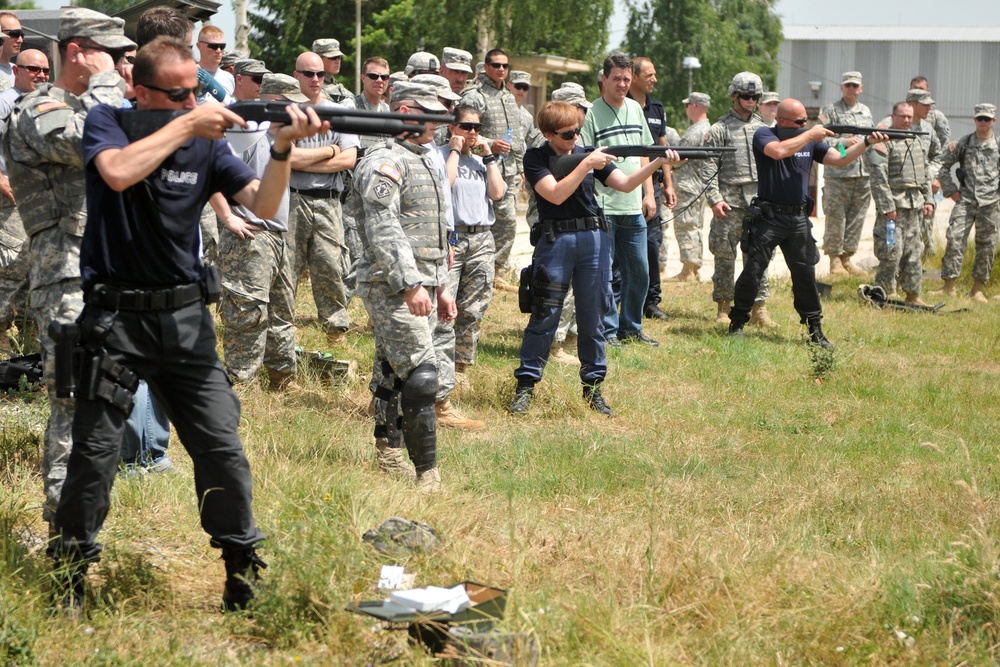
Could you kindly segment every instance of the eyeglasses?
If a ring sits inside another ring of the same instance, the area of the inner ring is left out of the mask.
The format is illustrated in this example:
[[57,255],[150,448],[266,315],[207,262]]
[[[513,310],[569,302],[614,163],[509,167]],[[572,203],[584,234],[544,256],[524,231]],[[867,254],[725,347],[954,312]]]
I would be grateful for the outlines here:
[[94,44],[89,44],[75,43],[81,50],[100,51],[109,55],[115,64],[118,64],[124,57],[124,51],[121,49],[114,49]]
[[993,118],[982,116],[978,116],[974,118],[976,122],[990,122],[994,120]]
[[845,87],[854,88],[859,88],[861,84],[850,82],[841,84]]
[[134,64],[136,57],[135,55],[126,55],[123,59],[126,64],[132,65]]
[[1,31],[6,35],[13,39],[17,39],[25,37],[25,31],[21,29],[13,29],[9,31]]
[[261,85],[263,80],[264,75],[248,75],[251,80],[257,85]]
[[804,126],[807,122],[809,118],[797,118],[799,119],[782,118],[782,120],[793,123],[799,126]]
[[509,69],[510,64],[508,63],[489,62],[485,64],[496,69]]
[[213,50],[224,51],[226,47],[226,43],[212,43],[199,40],[198,43],[203,44],[209,49]]
[[326,73],[322,70],[317,71],[309,70],[297,70],[295,71],[308,79],[316,78],[323,79]]
[[30,65],[15,65],[17,68],[26,70],[32,74],[36,74],[41,73],[46,76],[48,76],[50,72],[50,68]]
[[531,88],[530,84],[518,83],[519,84],[514,84],[514,88],[520,91],[527,91]]
[[560,138],[567,141],[572,140],[580,133],[580,128],[575,128],[572,130],[561,132],[554,132],[555,135]]
[[185,102],[190,96],[196,92],[197,88],[193,87],[189,88],[185,87],[181,87],[169,89],[165,89],[148,84],[142,84],[137,82],[136,85],[141,85],[149,89],[163,93],[164,93],[171,102]]
[[483,123],[467,122],[460,122],[455,125],[464,131],[475,132],[480,132],[483,126]]
[[380,74],[371,72],[367,72],[363,74],[367,78],[372,81],[379,81],[377,80],[388,81],[390,78],[391,74]]
[[748,100],[759,101],[762,95],[758,94],[740,93],[738,97],[742,100]]

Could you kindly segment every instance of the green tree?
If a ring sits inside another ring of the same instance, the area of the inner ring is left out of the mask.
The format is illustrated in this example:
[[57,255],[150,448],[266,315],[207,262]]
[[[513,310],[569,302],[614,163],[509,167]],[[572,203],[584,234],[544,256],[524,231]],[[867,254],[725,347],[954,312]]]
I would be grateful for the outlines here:
[[773,90],[776,86],[778,70],[777,54],[782,38],[781,23],[773,8],[774,0],[646,0],[630,4],[630,21],[623,48],[632,54],[649,57],[657,67],[659,81],[653,95],[664,101],[669,125],[680,128],[687,127],[687,122],[681,102],[688,94],[688,71],[681,67],[684,57],[693,56],[699,59],[701,68],[693,72],[693,89],[710,94],[713,101],[710,117],[713,121],[731,105],[727,90],[732,77],[740,71],[751,71],[760,75],[766,87]]
[[135,3],[130,0],[73,0],[72,5],[88,8],[105,14],[111,16],[130,7]]

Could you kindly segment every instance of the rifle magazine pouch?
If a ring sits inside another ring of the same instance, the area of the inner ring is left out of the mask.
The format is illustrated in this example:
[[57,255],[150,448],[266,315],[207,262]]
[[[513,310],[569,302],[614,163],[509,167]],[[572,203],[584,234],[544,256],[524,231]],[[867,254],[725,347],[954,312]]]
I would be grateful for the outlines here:
[[534,269],[533,263],[521,269],[520,276],[520,283],[518,289],[518,295],[519,309],[521,313],[528,314],[532,312],[533,293],[532,284]]

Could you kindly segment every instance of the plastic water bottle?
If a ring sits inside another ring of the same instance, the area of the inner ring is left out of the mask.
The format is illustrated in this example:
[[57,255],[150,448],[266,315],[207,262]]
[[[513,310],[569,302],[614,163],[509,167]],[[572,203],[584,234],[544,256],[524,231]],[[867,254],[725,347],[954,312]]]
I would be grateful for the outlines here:
[[[509,146],[512,142],[513,136],[513,131],[511,127],[508,127],[504,139]],[[498,157],[502,162],[506,157],[502,155]]]
[[896,241],[896,226],[894,220],[890,219],[886,219],[886,244],[890,246],[895,245]]

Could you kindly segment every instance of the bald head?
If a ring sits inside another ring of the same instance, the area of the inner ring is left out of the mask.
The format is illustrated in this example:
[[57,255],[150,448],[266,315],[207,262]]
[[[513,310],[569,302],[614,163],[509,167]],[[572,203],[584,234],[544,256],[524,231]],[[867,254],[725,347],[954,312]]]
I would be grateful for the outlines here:
[[783,117],[789,119],[798,119],[806,116],[805,107],[801,102],[793,98],[787,98],[778,104],[778,118]]
[[14,86],[24,92],[31,92],[35,90],[38,84],[48,81],[49,77],[47,56],[44,52],[34,49],[28,49],[19,53],[15,63],[12,68],[15,76]]
[[318,102],[322,94],[322,88],[325,76],[325,71],[322,58],[314,52],[304,52],[298,56],[296,60],[294,76],[300,85],[301,92],[309,98],[310,102],[314,104]]

